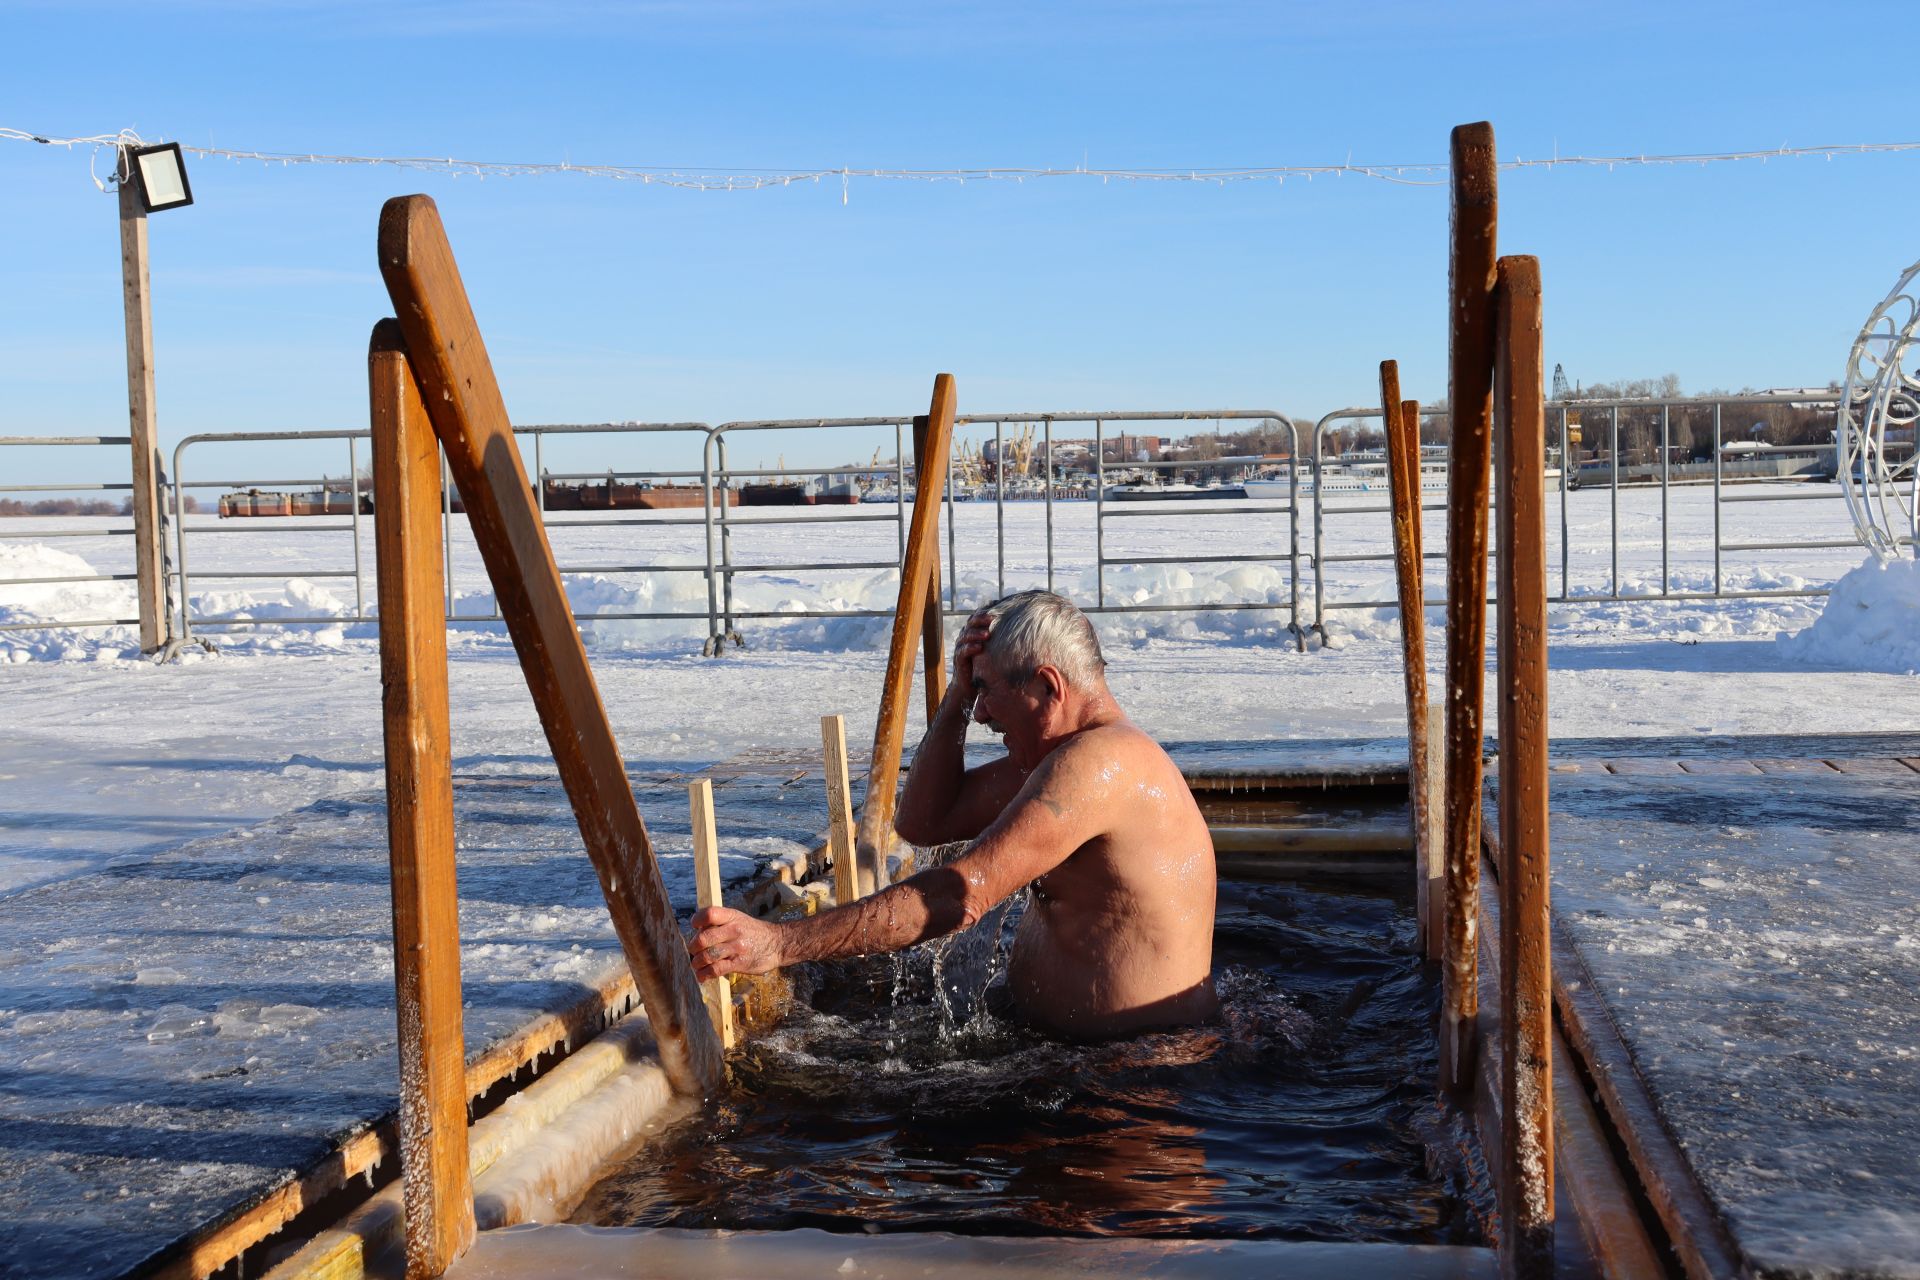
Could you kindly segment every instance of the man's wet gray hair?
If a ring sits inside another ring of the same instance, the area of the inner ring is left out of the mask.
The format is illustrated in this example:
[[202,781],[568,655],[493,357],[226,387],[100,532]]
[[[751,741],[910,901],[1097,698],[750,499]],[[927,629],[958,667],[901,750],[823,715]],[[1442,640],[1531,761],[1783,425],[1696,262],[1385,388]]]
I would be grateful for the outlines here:
[[1044,590],[1030,590],[1008,595],[986,607],[991,623],[985,651],[1004,678],[1023,681],[1044,665],[1056,666],[1071,687],[1084,690],[1096,684],[1106,668],[1093,627],[1085,614],[1063,596]]

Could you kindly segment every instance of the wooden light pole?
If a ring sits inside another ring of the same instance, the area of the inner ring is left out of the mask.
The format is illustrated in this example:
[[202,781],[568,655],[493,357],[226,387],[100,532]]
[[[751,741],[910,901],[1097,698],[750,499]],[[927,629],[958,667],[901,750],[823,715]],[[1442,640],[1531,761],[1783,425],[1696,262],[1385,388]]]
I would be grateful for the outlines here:
[[131,503],[134,525],[136,584],[141,651],[152,652],[163,646],[167,630],[159,489],[162,470],[158,454],[154,396],[155,384],[149,284],[147,219],[132,147],[118,149],[119,178],[118,187],[119,233],[123,279],[131,472]]

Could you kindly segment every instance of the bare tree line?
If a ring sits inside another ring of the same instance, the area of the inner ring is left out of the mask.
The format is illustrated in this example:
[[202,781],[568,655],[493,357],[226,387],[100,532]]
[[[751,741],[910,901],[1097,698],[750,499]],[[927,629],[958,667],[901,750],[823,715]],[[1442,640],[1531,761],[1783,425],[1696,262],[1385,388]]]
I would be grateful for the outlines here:
[[[15,499],[0,499],[0,517],[51,516],[131,516],[133,512],[131,497],[117,502],[105,499],[53,498],[28,502]],[[201,508],[197,499],[191,495],[183,497],[182,506],[186,513],[197,513]],[[171,495],[165,495],[162,504],[164,508],[171,510]]]

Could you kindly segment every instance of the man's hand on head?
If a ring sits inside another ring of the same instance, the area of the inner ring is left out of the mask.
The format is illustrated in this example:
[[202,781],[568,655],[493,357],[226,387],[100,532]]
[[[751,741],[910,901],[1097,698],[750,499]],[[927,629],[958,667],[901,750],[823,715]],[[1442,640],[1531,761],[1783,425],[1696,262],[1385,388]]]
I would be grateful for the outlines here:
[[701,909],[692,919],[693,935],[688,941],[688,948],[697,978],[702,981],[735,973],[763,974],[781,967],[781,952],[778,926],[736,910],[718,906]]
[[971,615],[963,626],[955,644],[952,686],[969,708],[976,693],[973,685],[975,660],[985,650],[990,630],[991,620],[986,610],[980,610]]

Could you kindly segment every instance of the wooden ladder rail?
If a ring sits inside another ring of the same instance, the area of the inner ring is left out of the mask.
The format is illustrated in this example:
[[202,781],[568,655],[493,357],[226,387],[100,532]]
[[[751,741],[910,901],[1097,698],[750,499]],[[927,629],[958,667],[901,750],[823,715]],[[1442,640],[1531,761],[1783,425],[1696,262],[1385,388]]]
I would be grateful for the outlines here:
[[[927,605],[937,597],[931,588],[937,574],[940,505],[944,492],[956,402],[955,383],[950,373],[936,375],[924,436],[916,427],[916,495],[869,770],[867,791],[857,835],[858,889],[863,897],[887,886],[886,859],[895,842],[893,826],[906,719],[912,684],[915,650],[926,622],[935,616]],[[929,687],[940,678],[941,658],[928,649]]]
[[396,323],[386,319],[375,326],[368,351],[373,478],[383,506],[375,528],[381,625],[379,631],[400,1075],[399,1133],[406,1223],[406,1272],[409,1277],[438,1276],[470,1245],[476,1232],[468,1149],[468,1096],[462,1010],[440,518],[441,480],[438,446]]
[[1449,305],[1449,397],[1451,421],[1447,555],[1446,743],[1445,776],[1445,919],[1440,1055],[1442,1088],[1459,1095],[1472,1091],[1478,1006],[1475,937],[1479,877],[1486,607],[1488,493],[1491,434],[1496,256],[1497,172],[1492,127],[1483,122],[1455,127],[1451,139],[1451,215]]
[[1427,682],[1423,556],[1421,465],[1418,401],[1402,400],[1396,360],[1381,362],[1380,379],[1402,641],[1404,681],[1408,716],[1410,810],[1414,835],[1417,944],[1428,960],[1440,960],[1444,927],[1439,917],[1443,885],[1438,830],[1440,757],[1432,751],[1431,712]]
[[379,264],[404,336],[405,350],[473,531],[642,1001],[659,1044],[663,1068],[677,1093],[698,1097],[716,1092],[723,1079],[722,1051],[699,989],[553,556],[501,395],[436,206],[426,195],[390,199],[383,208],[379,228]]
[[1500,1025],[1502,1270],[1507,1277],[1551,1277],[1554,1264],[1554,1096],[1548,802],[1546,463],[1541,279],[1538,260],[1527,255],[1499,258],[1496,292],[1495,431],[1498,449],[1496,519],[1498,578],[1496,659],[1499,750],[1498,820],[1500,920]]

